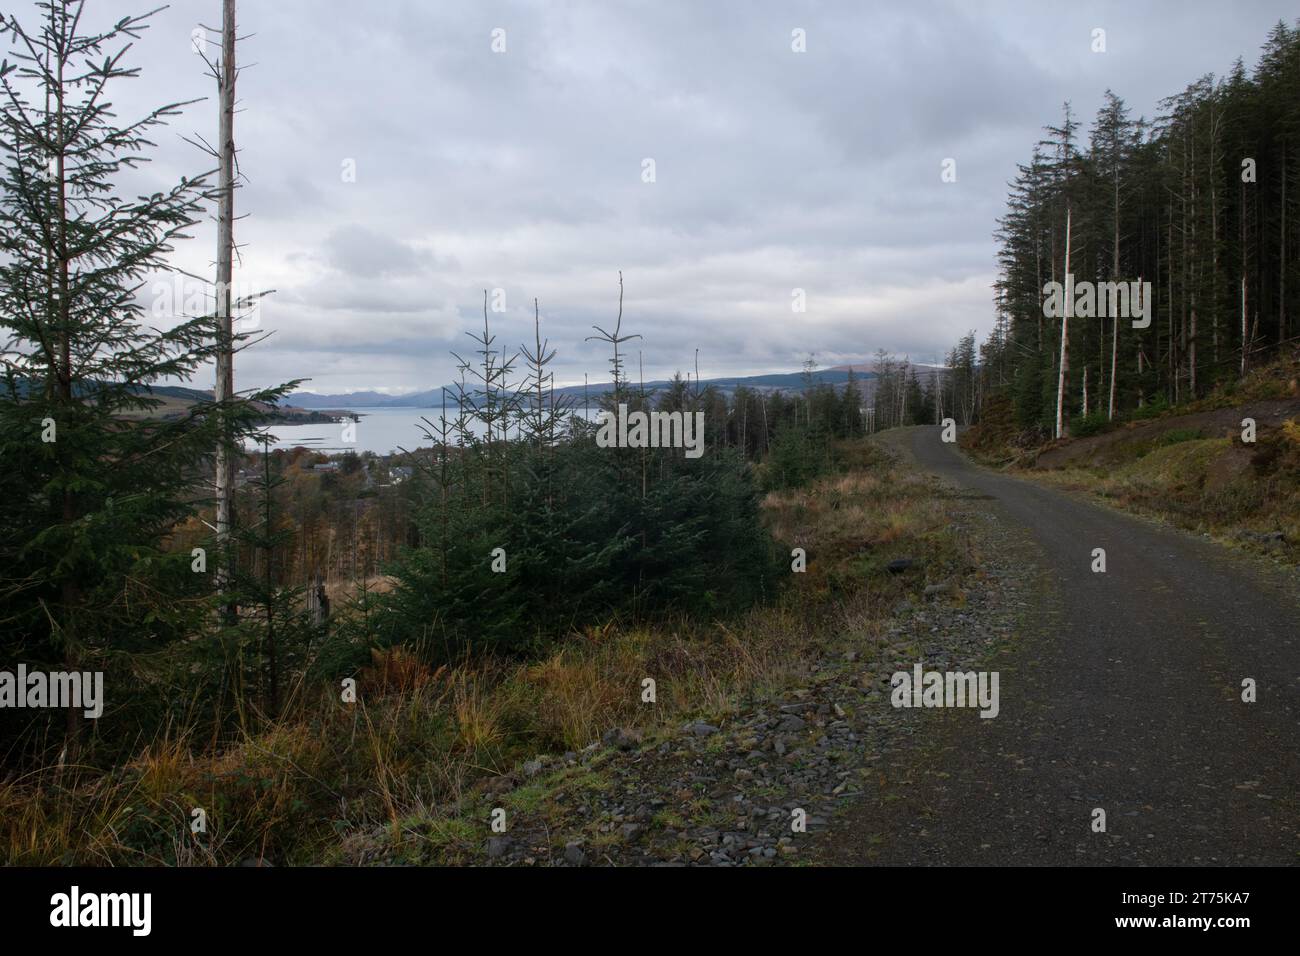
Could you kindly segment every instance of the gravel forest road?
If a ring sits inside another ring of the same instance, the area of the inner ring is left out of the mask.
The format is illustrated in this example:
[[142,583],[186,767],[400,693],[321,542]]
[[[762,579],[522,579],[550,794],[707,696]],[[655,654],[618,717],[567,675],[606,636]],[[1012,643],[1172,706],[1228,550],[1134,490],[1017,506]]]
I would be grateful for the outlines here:
[[[925,742],[900,766],[882,773],[837,829],[827,862],[926,865],[1207,865],[1294,864],[1300,861],[1300,606],[1297,576],[1208,541],[972,464],[933,427],[903,431],[890,442],[924,469],[984,502],[998,519],[1022,533],[1034,561],[1033,603],[1018,637],[989,664],[1000,673],[1000,714],[983,720],[976,709],[926,710]],[[1106,572],[1092,571],[1094,548],[1105,549]],[[1246,677],[1257,683],[1256,703],[1241,698]],[[1105,810],[1106,832],[1093,832],[1094,808]]]

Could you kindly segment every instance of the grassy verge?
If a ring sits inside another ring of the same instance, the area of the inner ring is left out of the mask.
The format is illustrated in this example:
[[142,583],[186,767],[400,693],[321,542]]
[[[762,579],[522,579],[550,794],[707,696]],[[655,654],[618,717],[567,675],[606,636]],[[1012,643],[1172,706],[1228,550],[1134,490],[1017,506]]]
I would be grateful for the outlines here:
[[1281,428],[1262,435],[1254,448],[1228,438],[1204,437],[1195,429],[1172,430],[1132,451],[1129,459],[1103,468],[1072,467],[1029,473],[1036,479],[1072,490],[1086,492],[1122,509],[1152,517],[1186,530],[1208,534],[1228,544],[1264,554],[1289,563],[1300,563],[1300,426],[1292,419]]
[[[987,401],[982,422],[963,435],[963,448],[989,466],[1016,468],[1023,476],[1095,496],[1109,504],[1293,564],[1300,563],[1300,418],[1292,417],[1300,390],[1300,363],[1285,360],[1224,385],[1197,402],[1177,406],[1149,405],[1122,421],[1101,424],[1092,434],[1039,446],[1015,429],[1010,401],[1001,395]],[[1243,442],[1239,423],[1244,409],[1262,411],[1253,442]]]

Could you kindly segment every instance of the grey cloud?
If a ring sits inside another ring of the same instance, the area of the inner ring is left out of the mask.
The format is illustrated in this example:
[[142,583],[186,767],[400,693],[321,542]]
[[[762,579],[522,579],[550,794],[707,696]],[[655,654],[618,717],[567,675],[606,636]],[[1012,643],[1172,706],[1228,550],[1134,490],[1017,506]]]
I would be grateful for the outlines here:
[[[526,341],[536,295],[564,382],[607,376],[606,354],[583,336],[614,318],[619,269],[627,281],[626,318],[651,378],[692,366],[696,346],[707,375],[795,369],[810,350],[825,364],[868,357],[881,347],[925,361],[942,355],[963,331],[992,326],[993,231],[1015,169],[1069,98],[1085,130],[1108,86],[1149,118],[1159,100],[1206,71],[1225,72],[1239,54],[1251,63],[1270,24],[1294,13],[1284,0],[1263,0],[1244,8],[1203,0],[1161,5],[915,2],[901,6],[844,2],[695,2],[570,3],[281,0],[241,4],[244,61],[236,133],[246,185],[239,195],[241,273],[277,294],[265,307],[272,339],[241,354],[238,373],[245,387],[309,375],[318,390],[427,388],[455,374],[448,352],[481,323],[483,288],[506,288],[509,311],[492,319],[504,342]],[[142,78],[123,85],[113,101],[124,118],[162,101],[207,96],[174,125],[148,175],[161,181],[206,165],[179,136],[215,129],[214,93],[188,43],[193,24],[212,15],[207,3],[167,8],[132,52]],[[210,273],[215,236],[206,222],[177,252],[178,266]],[[947,156],[958,160],[958,182],[941,184],[938,165]],[[1089,53],[1090,29],[1107,29],[1109,53]],[[790,288],[807,289],[809,313],[790,313]],[[790,52],[790,30],[807,30],[808,53]],[[506,29],[508,53],[491,53],[490,30]],[[641,160],[656,160],[657,182],[641,183]],[[355,160],[356,182],[343,182],[341,163]]]
[[410,243],[362,225],[351,224],[334,229],[322,242],[321,249],[324,261],[332,270],[361,279],[388,277],[406,277],[425,273],[435,265],[435,258],[430,252],[414,248]]

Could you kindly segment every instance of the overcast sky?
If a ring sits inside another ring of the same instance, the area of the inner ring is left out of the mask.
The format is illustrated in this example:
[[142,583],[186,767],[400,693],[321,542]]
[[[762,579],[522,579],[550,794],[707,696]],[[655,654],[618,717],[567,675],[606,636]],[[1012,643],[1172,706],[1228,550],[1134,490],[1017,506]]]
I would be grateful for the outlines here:
[[[261,312],[271,339],[238,357],[236,377],[241,388],[310,376],[313,392],[433,388],[454,378],[449,349],[472,348],[464,332],[482,325],[483,289],[503,289],[506,311],[490,317],[502,343],[531,341],[532,299],[537,296],[561,384],[607,379],[606,349],[583,338],[615,318],[620,268],[625,280],[624,332],[639,332],[647,379],[691,368],[697,347],[704,377],[797,370],[810,353],[822,367],[867,359],[880,347],[920,362],[938,360],[964,331],[992,326],[993,229],[1012,175],[1068,98],[1088,128],[1108,86],[1125,98],[1136,115],[1154,116],[1157,102],[1207,72],[1224,73],[1239,54],[1251,66],[1271,24],[1296,14],[1294,3],[1269,0],[1143,3],[929,3],[685,2],[407,2],[403,0],[241,0],[240,106],[235,129],[246,186],[237,195],[243,283],[278,290]],[[207,96],[161,135],[152,175],[171,177],[205,168],[204,157],[179,138],[197,132],[215,142],[216,101],[190,37],[197,23],[219,26],[219,0],[181,0],[159,15],[130,55],[143,76],[120,84],[115,100],[123,117],[164,100]],[[215,239],[206,227],[177,252],[178,265],[210,275]],[[91,0],[90,8],[114,16],[138,10],[122,0]],[[956,159],[956,183],[940,180],[944,159]],[[1106,52],[1092,53],[1094,28],[1105,29]],[[806,312],[791,309],[795,288],[806,290]],[[792,50],[794,30],[805,31],[806,53]],[[504,30],[505,53],[492,51],[496,29]],[[646,159],[654,160],[654,182],[643,182]]]

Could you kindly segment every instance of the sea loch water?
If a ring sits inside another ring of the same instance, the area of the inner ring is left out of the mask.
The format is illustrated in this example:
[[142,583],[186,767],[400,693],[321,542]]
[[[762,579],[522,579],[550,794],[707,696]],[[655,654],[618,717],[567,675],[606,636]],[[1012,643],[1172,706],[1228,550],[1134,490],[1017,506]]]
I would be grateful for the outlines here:
[[[361,419],[354,425],[355,443],[344,443],[343,435],[344,423],[289,425],[276,425],[266,429],[275,439],[271,444],[271,449],[287,449],[299,445],[321,451],[326,454],[339,454],[350,450],[358,453],[368,451],[381,455],[391,454],[403,448],[409,451],[433,444],[425,437],[422,427],[435,432],[445,411],[440,407],[381,407],[338,410],[355,412]],[[446,414],[454,419],[455,408],[447,408]],[[257,447],[256,443],[250,442],[250,448]],[[583,415],[580,407],[576,414]],[[430,425],[421,420],[426,418]]]

